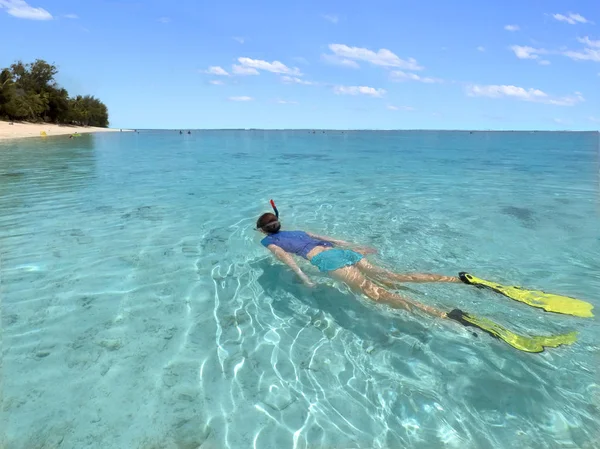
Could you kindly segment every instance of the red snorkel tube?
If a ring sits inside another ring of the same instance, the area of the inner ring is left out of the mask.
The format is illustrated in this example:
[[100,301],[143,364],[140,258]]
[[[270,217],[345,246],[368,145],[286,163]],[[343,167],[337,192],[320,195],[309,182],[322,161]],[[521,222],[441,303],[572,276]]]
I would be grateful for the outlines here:
[[277,208],[272,198],[270,201],[271,208],[272,207],[277,218],[279,218],[279,213]]

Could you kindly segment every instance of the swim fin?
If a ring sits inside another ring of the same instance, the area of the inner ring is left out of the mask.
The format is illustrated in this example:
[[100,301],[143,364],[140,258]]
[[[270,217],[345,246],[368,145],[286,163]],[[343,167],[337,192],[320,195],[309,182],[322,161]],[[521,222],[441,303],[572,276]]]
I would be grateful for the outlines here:
[[527,352],[536,353],[543,352],[545,347],[556,347],[563,345],[571,344],[576,341],[577,332],[554,336],[537,336],[531,337],[518,335],[485,318],[471,315],[464,312],[458,309],[454,309],[446,316],[466,326],[471,326],[479,328],[494,337],[502,340],[511,346],[519,350]]
[[537,290],[528,290],[515,286],[505,286],[492,282],[481,279],[464,272],[460,272],[459,277],[462,282],[481,288],[488,288],[496,292],[504,295],[512,299],[529,305],[533,307],[541,308],[549,312],[565,314],[581,317],[593,317],[592,309],[593,305],[587,302],[575,298],[542,292]]

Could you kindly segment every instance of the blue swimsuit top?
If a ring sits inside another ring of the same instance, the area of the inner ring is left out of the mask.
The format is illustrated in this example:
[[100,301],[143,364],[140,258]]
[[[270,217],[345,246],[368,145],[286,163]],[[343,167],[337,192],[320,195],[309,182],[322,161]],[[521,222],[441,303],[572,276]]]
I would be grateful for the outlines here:
[[266,247],[272,244],[281,248],[287,252],[295,254],[304,258],[307,258],[307,254],[313,249],[318,246],[332,247],[332,243],[310,237],[305,231],[280,231],[274,234],[270,234],[260,242]]

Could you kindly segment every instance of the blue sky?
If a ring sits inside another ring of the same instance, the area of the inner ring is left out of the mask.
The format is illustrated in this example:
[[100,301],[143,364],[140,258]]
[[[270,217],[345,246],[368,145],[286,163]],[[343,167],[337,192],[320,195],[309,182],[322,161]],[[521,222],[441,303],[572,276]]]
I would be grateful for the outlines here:
[[59,65],[59,82],[73,94],[93,93],[109,106],[111,126],[135,128],[208,128],[553,129],[591,130],[600,128],[600,8],[597,0],[566,1],[398,1],[345,2],[337,1],[170,1],[99,0],[95,1],[0,0],[0,66],[5,66],[19,59],[30,62],[38,57]]

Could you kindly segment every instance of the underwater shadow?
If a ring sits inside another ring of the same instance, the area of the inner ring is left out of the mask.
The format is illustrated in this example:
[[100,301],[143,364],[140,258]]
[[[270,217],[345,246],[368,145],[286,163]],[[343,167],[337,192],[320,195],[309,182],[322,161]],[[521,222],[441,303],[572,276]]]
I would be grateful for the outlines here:
[[281,299],[282,293],[287,293],[301,302],[330,316],[336,324],[352,333],[363,340],[380,343],[389,342],[392,332],[395,339],[407,334],[425,344],[432,340],[432,335],[428,328],[417,322],[392,313],[377,304],[365,305],[355,294],[342,292],[328,285],[319,283],[313,288],[308,288],[296,280],[296,275],[283,265],[272,265],[266,258],[258,262],[251,264],[252,268],[262,272],[257,281],[267,295],[273,297],[272,307],[286,317],[297,316],[298,312],[292,309],[287,300]]

